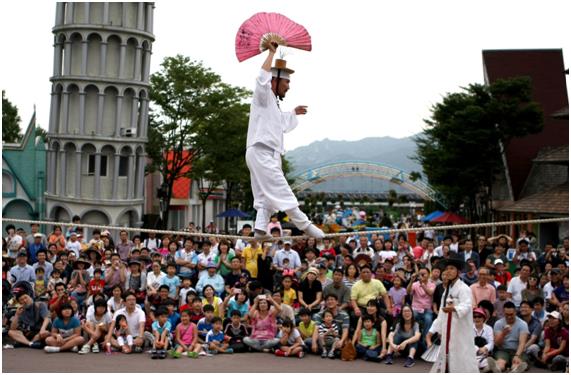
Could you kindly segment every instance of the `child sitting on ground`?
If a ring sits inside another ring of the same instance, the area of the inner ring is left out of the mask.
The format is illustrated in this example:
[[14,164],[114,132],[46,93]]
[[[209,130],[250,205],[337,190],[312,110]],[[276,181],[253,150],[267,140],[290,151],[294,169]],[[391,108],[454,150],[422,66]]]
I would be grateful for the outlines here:
[[192,306],[190,312],[190,318],[192,323],[198,324],[201,319],[204,318],[204,314],[203,310],[202,299],[197,296],[192,301]]
[[200,343],[205,343],[207,333],[212,329],[212,323],[214,316],[214,307],[208,304],[203,307],[204,317],[200,319],[197,325],[198,331],[198,338]]
[[335,347],[336,343],[340,340],[338,331],[338,327],[334,320],[333,314],[327,310],[323,314],[323,319],[322,323],[318,327],[318,335],[319,343],[322,349],[321,357],[324,358],[328,357],[334,360],[335,356]]
[[55,285],[59,283],[63,283],[63,279],[60,277],[61,273],[60,270],[54,268],[49,278],[47,288],[48,293],[51,293],[55,291]]
[[295,356],[299,358],[303,358],[305,354],[303,350],[304,344],[301,336],[298,330],[294,326],[293,321],[289,319],[285,319],[282,323],[280,331],[277,336],[280,340],[278,345],[280,349],[276,349],[275,354],[277,356],[286,357]]
[[212,329],[207,333],[206,338],[206,344],[205,344],[209,354],[215,354],[222,353],[231,354],[233,353],[233,349],[229,347],[228,341],[222,331],[222,319],[219,317],[214,317],[212,320]]
[[61,305],[58,313],[58,317],[54,320],[51,331],[51,335],[45,339],[47,345],[44,349],[46,353],[54,353],[71,350],[75,347],[83,345],[84,339],[81,335],[81,327],[80,322],[77,318],[73,316],[73,308],[68,302]]
[[175,327],[179,324],[180,320],[180,315],[175,309],[176,304],[174,300],[168,299],[166,303],[165,302],[165,307],[167,311],[167,317],[171,325],[171,333],[174,333]]
[[[115,338],[119,347],[121,347],[121,351],[125,354],[131,353],[134,341],[128,326],[126,315],[120,314],[116,317],[115,326],[113,331],[113,335]],[[107,343],[107,352],[111,354],[111,343]]]
[[311,349],[312,353],[317,353],[318,349],[317,341],[318,333],[316,322],[311,319],[311,314],[310,310],[306,308],[302,308],[299,312],[300,322],[298,326],[298,329],[302,337],[306,351]]
[[232,310],[231,315],[231,322],[227,324],[224,332],[225,336],[229,337],[229,345],[235,353],[243,352],[247,351],[247,347],[244,343],[243,340],[248,334],[247,328],[245,326],[242,322],[242,316],[239,310]]
[[379,356],[381,343],[381,337],[379,332],[374,328],[373,323],[373,318],[369,315],[363,316],[363,327],[355,333],[356,337],[356,342],[355,348],[359,357],[364,357],[365,360],[371,359],[375,359]]
[[45,271],[43,267],[38,267],[35,271],[35,275],[36,279],[35,281],[34,290],[36,297],[37,298],[45,299],[47,290],[46,288],[45,279]]
[[166,358],[166,350],[168,349],[171,339],[171,324],[168,318],[168,313],[166,308],[162,307],[157,310],[155,314],[156,318],[152,325],[152,330],[154,338],[153,349],[151,353],[151,358],[155,359],[159,358],[162,359]]
[[182,354],[186,353],[188,357],[194,358],[198,357],[198,353],[202,352],[202,347],[198,342],[198,330],[196,325],[190,321],[190,314],[188,310],[183,310],[181,313],[181,323],[177,325],[175,332],[175,342],[176,348],[170,353],[172,357],[177,358]]

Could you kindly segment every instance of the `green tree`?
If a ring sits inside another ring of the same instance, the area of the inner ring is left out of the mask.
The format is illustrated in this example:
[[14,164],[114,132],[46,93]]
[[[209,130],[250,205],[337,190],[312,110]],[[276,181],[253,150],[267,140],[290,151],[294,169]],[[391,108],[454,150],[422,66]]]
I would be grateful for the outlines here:
[[22,138],[21,130],[20,125],[21,119],[18,113],[17,107],[10,102],[6,97],[5,90],[2,90],[2,141],[5,143],[14,143],[19,142]]
[[[433,106],[431,118],[424,121],[428,127],[415,140],[418,148],[416,160],[420,162],[430,184],[441,193],[451,209],[457,209],[463,205],[468,216],[473,220],[488,219],[492,184],[495,176],[502,168],[500,144],[505,144],[512,139],[541,131],[543,126],[543,117],[540,105],[532,101],[530,78],[520,77],[507,80],[498,80],[491,85],[471,84],[460,92],[447,94],[440,103]],[[478,217],[476,207],[484,207],[484,217]]]
[[[219,149],[230,148],[226,143],[213,143],[204,137],[213,136],[212,128],[218,126],[235,104],[241,102],[247,95],[246,90],[234,88],[222,82],[220,77],[200,62],[191,60],[188,56],[165,57],[159,72],[153,74],[150,79],[151,84],[150,97],[153,104],[149,124],[147,151],[152,162],[148,167],[148,172],[160,171],[163,179],[160,195],[164,203],[161,208],[162,214],[162,228],[168,228],[168,215],[174,182],[179,178],[186,177],[212,178],[215,182],[220,181],[219,177],[213,174],[216,169],[207,168],[208,162],[201,163],[201,158],[213,153],[212,147]],[[198,176],[195,168],[203,172],[203,176]]]

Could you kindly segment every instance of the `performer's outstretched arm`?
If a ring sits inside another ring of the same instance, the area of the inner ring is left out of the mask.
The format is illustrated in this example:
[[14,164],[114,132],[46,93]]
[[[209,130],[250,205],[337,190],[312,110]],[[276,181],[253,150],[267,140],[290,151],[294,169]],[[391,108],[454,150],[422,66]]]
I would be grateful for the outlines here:
[[269,48],[268,50],[269,52],[267,57],[262,66],[262,69],[268,72],[270,72],[273,59],[274,56],[276,51],[277,45],[276,43],[271,43]]

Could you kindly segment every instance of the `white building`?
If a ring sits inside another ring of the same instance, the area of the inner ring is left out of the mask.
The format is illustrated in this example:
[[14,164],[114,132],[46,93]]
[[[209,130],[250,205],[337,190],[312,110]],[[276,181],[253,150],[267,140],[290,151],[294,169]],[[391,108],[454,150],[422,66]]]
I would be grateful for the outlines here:
[[153,32],[153,3],[136,2],[112,3],[61,2],[56,4],[56,17],[54,29],[54,64],[52,77],[51,110],[48,137],[46,211],[48,218],[60,221],[70,221],[73,215],[79,215],[84,223],[106,225],[141,226],[144,201],[144,170],[146,162],[145,143],[147,142],[149,73]]

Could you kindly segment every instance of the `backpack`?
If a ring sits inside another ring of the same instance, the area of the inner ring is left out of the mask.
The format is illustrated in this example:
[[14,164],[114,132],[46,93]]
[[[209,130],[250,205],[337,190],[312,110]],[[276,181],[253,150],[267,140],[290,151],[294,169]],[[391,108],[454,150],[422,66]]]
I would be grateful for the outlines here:
[[341,351],[341,359],[344,361],[352,361],[356,359],[357,355],[356,349],[355,348],[351,341],[347,340],[343,347]]

